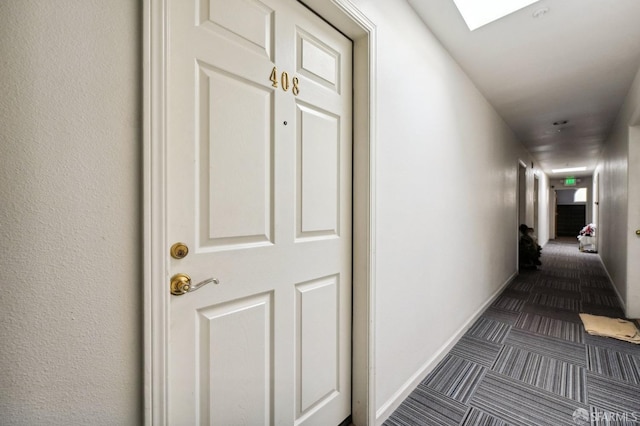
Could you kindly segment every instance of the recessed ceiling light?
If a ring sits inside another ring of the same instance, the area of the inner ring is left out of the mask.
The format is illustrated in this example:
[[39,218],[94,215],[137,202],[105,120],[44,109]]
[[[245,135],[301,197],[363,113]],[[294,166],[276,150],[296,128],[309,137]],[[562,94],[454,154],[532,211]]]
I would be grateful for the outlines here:
[[583,166],[581,167],[573,167],[557,169],[552,169],[552,172],[555,173],[565,173],[572,172],[585,171],[587,167]]

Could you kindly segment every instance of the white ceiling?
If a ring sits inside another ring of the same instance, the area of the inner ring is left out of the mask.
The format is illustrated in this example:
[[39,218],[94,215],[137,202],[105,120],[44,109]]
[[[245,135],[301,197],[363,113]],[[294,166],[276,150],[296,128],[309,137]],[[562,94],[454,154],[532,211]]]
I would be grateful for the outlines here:
[[[552,174],[550,169],[574,166],[587,166],[587,172],[569,173],[573,176],[591,175],[606,139],[640,64],[640,0],[542,0],[473,31],[469,30],[452,0],[406,0],[465,71],[550,177],[565,177]],[[547,7],[549,11],[536,18],[533,13]],[[553,125],[566,119],[568,124]]]

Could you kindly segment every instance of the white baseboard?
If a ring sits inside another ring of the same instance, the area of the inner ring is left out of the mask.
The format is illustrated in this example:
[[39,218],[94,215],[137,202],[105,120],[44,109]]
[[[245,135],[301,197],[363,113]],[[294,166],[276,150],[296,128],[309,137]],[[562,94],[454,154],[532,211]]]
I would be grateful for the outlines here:
[[626,304],[614,282],[605,264],[602,260],[601,256],[598,254],[597,256],[601,263],[609,281],[611,284],[620,303],[625,314],[626,316]]
[[453,335],[431,358],[427,360],[409,380],[404,383],[395,394],[376,411],[376,425],[381,425],[400,405],[418,385],[436,366],[474,323],[495,300],[500,294],[518,275],[518,271],[515,271],[491,296],[482,306],[477,309],[474,313]]

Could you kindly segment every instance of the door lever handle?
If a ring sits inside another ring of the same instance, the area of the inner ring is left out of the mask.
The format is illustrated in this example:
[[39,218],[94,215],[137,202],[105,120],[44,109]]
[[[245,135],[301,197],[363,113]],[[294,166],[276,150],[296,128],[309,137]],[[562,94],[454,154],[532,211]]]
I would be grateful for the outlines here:
[[172,276],[170,286],[171,294],[179,296],[189,292],[193,292],[206,285],[212,283],[216,285],[219,284],[219,280],[216,278],[210,278],[206,280],[200,282],[194,285],[191,284],[191,279],[189,275],[183,273],[179,273]]

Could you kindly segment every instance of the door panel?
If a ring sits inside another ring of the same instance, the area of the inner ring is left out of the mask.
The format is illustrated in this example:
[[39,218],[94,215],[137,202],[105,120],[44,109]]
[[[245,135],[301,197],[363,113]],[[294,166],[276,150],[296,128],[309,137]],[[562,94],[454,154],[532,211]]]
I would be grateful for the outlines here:
[[[296,389],[297,410],[298,416],[302,416],[311,408],[335,396],[340,389],[338,363],[335,355],[338,351],[340,345],[338,332],[339,314],[339,276],[331,276],[296,285],[297,294],[296,305],[297,321],[296,366],[298,381]],[[318,375],[319,370],[322,374]]]
[[298,239],[319,236],[338,235],[340,191],[340,167],[339,157],[340,139],[338,117],[310,106],[298,104],[298,118],[300,133],[298,148],[298,220]]
[[[200,424],[210,424],[231,425],[242,419],[248,424],[269,424],[271,416],[271,406],[273,399],[271,388],[272,375],[273,329],[272,319],[273,309],[272,294],[269,293],[197,310],[198,318],[197,331],[199,335],[197,359],[199,391]],[[246,401],[246,404],[237,404],[236,401]]]
[[225,0],[197,0],[196,11],[197,22],[213,31],[217,31],[242,46],[258,53],[263,53],[269,58],[273,58],[274,36],[274,10],[264,3],[256,0],[229,1]]
[[176,273],[188,273],[194,285],[213,276],[220,281],[183,295],[171,296],[169,318],[169,423],[221,425],[339,425],[351,412],[351,157],[351,42],[300,4],[290,0],[242,0],[231,2],[219,0],[169,0],[167,89],[167,233],[169,245],[180,240],[192,250],[182,259],[169,258],[167,280]]
[[197,202],[200,208],[200,247],[234,246],[245,243],[271,243],[273,223],[272,152],[273,93],[270,89],[199,63],[199,130],[200,154],[197,159],[200,173],[200,198]]
[[298,72],[317,83],[337,92],[339,91],[340,65],[341,56],[339,52],[326,45],[311,34],[298,30],[298,55],[297,60],[298,68]]

